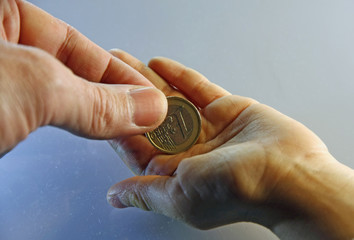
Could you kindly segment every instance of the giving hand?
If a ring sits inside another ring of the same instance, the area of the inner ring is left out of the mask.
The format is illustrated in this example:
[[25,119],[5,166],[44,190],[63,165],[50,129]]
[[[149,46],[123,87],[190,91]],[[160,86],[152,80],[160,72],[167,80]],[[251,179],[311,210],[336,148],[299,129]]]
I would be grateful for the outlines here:
[[1,138],[0,147],[0,156],[12,149],[17,143],[25,138],[31,132],[43,125],[53,125],[67,129],[76,134],[90,138],[107,139],[123,135],[138,134],[154,129],[162,122],[166,112],[166,99],[160,91],[153,87],[151,83],[139,73],[92,42],[72,27],[26,1],[16,0],[1,0],[0,5],[0,133]]

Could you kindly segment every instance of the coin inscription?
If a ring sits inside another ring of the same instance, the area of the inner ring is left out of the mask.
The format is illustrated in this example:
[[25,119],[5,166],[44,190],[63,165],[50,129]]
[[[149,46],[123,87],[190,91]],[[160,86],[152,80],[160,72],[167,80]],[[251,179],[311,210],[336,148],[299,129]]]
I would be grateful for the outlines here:
[[152,131],[147,133],[146,135],[149,140],[152,144],[154,146],[163,152],[171,154],[175,154],[180,152],[185,151],[191,147],[197,140],[199,136],[201,129],[201,118],[198,110],[192,103],[185,99],[178,97],[173,96],[167,97],[168,105],[168,112],[166,117],[163,123],[159,127]]

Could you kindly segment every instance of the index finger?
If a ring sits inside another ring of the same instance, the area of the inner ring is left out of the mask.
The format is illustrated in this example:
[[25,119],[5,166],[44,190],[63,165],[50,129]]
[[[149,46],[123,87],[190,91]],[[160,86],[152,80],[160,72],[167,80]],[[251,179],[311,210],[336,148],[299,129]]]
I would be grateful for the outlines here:
[[17,1],[21,22],[19,43],[40,48],[46,51],[59,59],[76,74],[92,82],[131,84],[153,86],[146,78],[129,66],[120,60],[114,57],[106,51],[95,44],[75,29],[64,22],[54,17],[37,7],[25,1]]
[[195,70],[187,67],[176,61],[163,57],[156,57],[149,61],[148,66],[166,81],[166,82],[175,87],[186,96],[186,98],[190,100],[194,103],[201,108],[204,108],[215,100],[224,96],[232,95],[229,92],[217,85],[211,82],[205,77],[201,74]]

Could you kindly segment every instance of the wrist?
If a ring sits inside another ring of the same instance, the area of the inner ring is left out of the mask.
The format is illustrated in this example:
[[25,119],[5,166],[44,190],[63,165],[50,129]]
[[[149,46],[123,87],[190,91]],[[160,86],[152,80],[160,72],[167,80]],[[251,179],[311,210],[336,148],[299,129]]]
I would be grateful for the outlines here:
[[280,199],[288,205],[292,206],[318,225],[326,234],[332,234],[333,238],[348,239],[354,237],[354,223],[353,219],[354,213],[354,171],[338,162],[329,154],[323,155],[314,159],[306,159],[297,163],[287,177],[282,187]]

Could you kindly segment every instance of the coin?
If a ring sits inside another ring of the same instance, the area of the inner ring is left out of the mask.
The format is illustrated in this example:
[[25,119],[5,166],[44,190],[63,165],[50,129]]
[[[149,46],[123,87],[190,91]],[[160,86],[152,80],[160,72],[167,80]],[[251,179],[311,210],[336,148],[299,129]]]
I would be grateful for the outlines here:
[[194,145],[198,138],[200,134],[201,128],[201,118],[198,109],[190,102],[186,99],[174,96],[169,96],[171,97],[167,97],[168,105],[168,112],[166,117],[163,123],[159,127],[152,131],[145,134],[154,147],[165,153],[172,154],[176,154],[187,150]]

